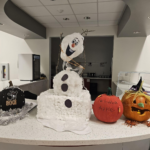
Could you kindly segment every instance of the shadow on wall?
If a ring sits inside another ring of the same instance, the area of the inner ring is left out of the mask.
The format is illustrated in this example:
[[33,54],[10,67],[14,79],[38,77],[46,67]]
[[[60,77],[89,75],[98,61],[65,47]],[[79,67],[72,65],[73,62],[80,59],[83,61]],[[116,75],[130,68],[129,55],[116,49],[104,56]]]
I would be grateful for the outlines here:
[[[147,49],[149,47],[144,45],[148,43],[148,42],[145,37],[138,37],[136,38],[115,38],[114,45],[113,62],[113,77],[112,81],[115,82],[118,80],[118,74],[120,71],[139,71],[143,70],[143,67],[140,65],[138,65],[145,62],[139,62],[141,56],[142,51],[146,51],[143,49]],[[144,55],[143,53],[143,59],[146,55],[147,56],[146,52]],[[148,59],[147,60],[148,62]],[[138,70],[137,69],[138,67]]]
[[145,42],[141,52],[140,51],[140,56],[138,60],[137,66],[136,67],[136,71],[146,72],[150,72],[150,66],[149,68],[150,60],[150,36],[147,36],[145,40]]
[[117,82],[114,83],[113,81],[111,86],[112,88],[112,94],[115,95],[116,95],[117,86]]
[[44,73],[47,77],[48,79],[49,77],[49,41],[48,39],[44,40],[46,39],[33,39],[35,40],[28,39],[30,40],[25,40],[25,41],[33,53],[34,54],[39,54],[41,57],[41,66],[40,70],[41,68],[41,73]]

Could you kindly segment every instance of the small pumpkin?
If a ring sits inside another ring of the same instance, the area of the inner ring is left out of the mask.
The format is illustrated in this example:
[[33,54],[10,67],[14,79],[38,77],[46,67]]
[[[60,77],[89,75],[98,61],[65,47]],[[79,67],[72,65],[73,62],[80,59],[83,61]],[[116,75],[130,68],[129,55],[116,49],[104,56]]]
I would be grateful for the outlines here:
[[93,105],[93,111],[97,119],[98,119],[103,122],[110,123],[116,122],[122,115],[123,111],[123,106],[120,99],[117,97],[113,95],[112,96],[111,88],[108,88],[108,90],[107,94],[103,94],[97,97]]
[[142,86],[143,82],[142,83],[142,78],[141,78],[137,85],[132,86],[130,89],[131,90],[126,91],[122,98],[122,102],[124,110],[124,112],[123,113],[126,118],[136,121],[141,122],[148,120],[150,117],[150,97]]
[[21,108],[25,105],[25,101],[24,92],[19,88],[15,86],[14,87],[11,81],[9,82],[10,84],[10,86],[6,88],[2,91],[0,93],[0,109],[4,110],[5,111],[9,110],[10,109]]

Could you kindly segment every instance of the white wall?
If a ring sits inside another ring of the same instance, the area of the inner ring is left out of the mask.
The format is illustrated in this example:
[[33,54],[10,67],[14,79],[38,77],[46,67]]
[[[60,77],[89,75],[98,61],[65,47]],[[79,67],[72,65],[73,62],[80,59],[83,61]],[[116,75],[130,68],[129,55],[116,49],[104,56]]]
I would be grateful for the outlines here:
[[[41,56],[41,72],[44,73],[49,77],[49,42],[48,38],[47,40],[40,39],[34,40],[25,40],[14,36],[4,32],[0,31],[0,63],[8,62],[9,63],[10,71],[10,79],[17,79],[18,77],[18,69],[17,64],[18,58],[18,54],[29,53],[40,54]],[[1,78],[1,74],[0,76]]]
[[[141,55],[142,52],[143,54],[142,58],[143,57],[147,57],[148,54],[150,57],[150,52],[148,53],[147,54],[148,48],[148,46],[144,46],[148,44],[148,39],[147,41],[145,37],[139,37],[133,38],[133,37],[131,38],[115,38],[114,41],[113,65],[113,81],[117,81],[117,76],[120,71],[141,71],[146,70],[150,72],[150,68],[148,68],[148,64],[145,63],[144,59],[140,59]],[[150,64],[150,60],[147,59],[148,60]],[[143,65],[143,66],[141,65],[142,63]]]

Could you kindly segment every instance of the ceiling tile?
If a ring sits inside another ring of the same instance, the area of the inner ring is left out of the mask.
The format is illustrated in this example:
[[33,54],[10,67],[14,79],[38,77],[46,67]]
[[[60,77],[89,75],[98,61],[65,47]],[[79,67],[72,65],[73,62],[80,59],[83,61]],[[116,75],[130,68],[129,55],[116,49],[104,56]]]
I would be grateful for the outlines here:
[[70,0],[68,1],[72,4],[79,3],[88,3],[97,2],[97,0]]
[[98,26],[97,22],[79,22],[79,23],[81,27],[90,26]]
[[54,1],[50,0],[39,0],[45,5],[57,5],[64,4],[68,4],[68,1],[66,0],[58,0]]
[[22,10],[23,10],[27,13],[32,16],[49,16],[50,14],[47,9],[43,6],[40,6],[36,7],[23,7]]
[[117,25],[118,23],[118,21],[99,21],[99,26],[108,26]]
[[38,1],[40,0],[12,0],[13,3],[20,7],[34,6],[42,6],[42,4]]
[[[56,5],[56,6],[46,6],[48,10],[51,12],[51,14],[53,14],[53,15],[66,15],[67,14],[67,15],[73,14],[71,7],[69,5]],[[62,11],[62,12],[61,11]],[[60,12],[61,12],[61,13]]]
[[43,24],[43,23],[47,24],[45,23],[57,23],[57,20],[52,16],[44,16],[40,17],[34,17],[37,21]]
[[69,23],[64,22],[60,24],[64,27],[79,27],[78,23],[74,22],[76,23],[68,22]]
[[[76,15],[77,18],[79,22],[88,22],[97,21],[97,14],[88,14],[86,15]],[[88,20],[84,19],[84,17],[90,17],[90,19],[86,19]]]
[[98,3],[98,13],[111,12],[122,12],[124,9],[126,5],[123,1],[114,1],[112,2],[102,2]]
[[48,24],[43,24],[45,27],[50,28],[61,28],[62,26],[58,23],[50,23]]
[[122,14],[122,12],[117,12],[119,13],[104,13],[98,14],[98,19],[101,20],[119,20]]
[[73,4],[71,5],[75,14],[84,14],[97,13],[97,3],[87,3],[85,4]]
[[[69,15],[65,16],[55,16],[56,19],[60,22],[66,22],[64,23],[69,22],[77,22],[77,21],[74,15]],[[69,18],[69,20],[64,20],[64,18]]]

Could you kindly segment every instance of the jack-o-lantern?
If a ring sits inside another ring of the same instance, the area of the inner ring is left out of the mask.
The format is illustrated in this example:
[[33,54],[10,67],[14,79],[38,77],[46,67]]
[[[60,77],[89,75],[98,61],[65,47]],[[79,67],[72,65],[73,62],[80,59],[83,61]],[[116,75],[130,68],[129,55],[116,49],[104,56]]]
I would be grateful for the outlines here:
[[0,91],[0,109],[3,109],[1,110],[6,111],[10,109],[21,108],[25,105],[25,96],[23,91],[19,88],[15,86],[14,87],[11,81],[8,83],[10,83],[10,87],[5,88],[1,93]]
[[124,97],[123,95],[122,100],[124,111],[123,113],[126,118],[136,121],[141,122],[148,120],[150,117],[150,97],[147,93],[143,87],[142,89],[142,78],[141,78],[138,84],[131,87],[131,89],[129,91],[125,92]]

